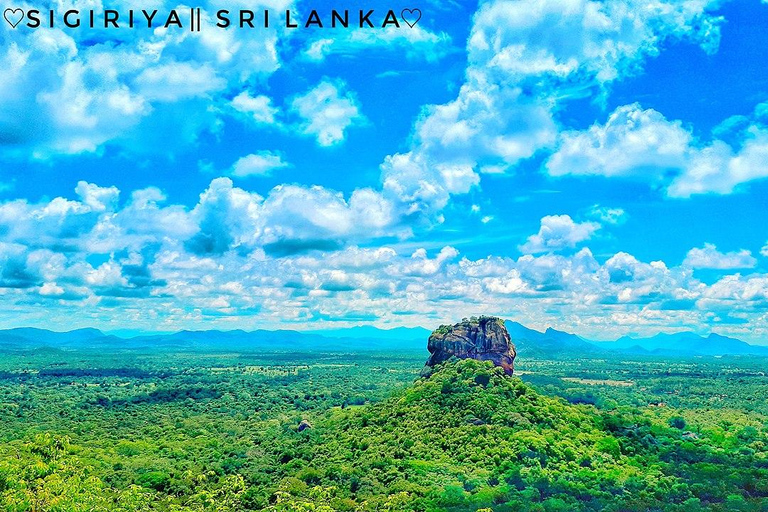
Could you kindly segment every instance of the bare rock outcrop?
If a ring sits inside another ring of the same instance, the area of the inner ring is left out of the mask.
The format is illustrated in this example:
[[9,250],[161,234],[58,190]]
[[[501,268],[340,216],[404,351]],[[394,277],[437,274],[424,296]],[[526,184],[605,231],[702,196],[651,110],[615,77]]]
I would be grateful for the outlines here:
[[430,375],[433,367],[453,357],[461,359],[474,359],[484,361],[492,361],[495,365],[503,368],[508,375],[512,375],[516,351],[502,319],[495,317],[482,316],[477,318],[466,319],[452,326],[444,325],[433,331],[428,340],[428,350],[431,354],[421,375]]

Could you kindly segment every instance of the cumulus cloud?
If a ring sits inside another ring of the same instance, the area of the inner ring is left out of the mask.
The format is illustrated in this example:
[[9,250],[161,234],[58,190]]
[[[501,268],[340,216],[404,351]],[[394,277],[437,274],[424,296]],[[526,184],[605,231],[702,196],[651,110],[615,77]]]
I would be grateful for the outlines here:
[[[105,144],[116,143],[136,150],[135,141],[143,131],[160,132],[167,117],[174,118],[176,132],[187,134],[180,142],[190,142],[198,132],[211,129],[217,121],[217,113],[208,110],[211,105],[222,101],[229,91],[241,89],[243,83],[251,79],[268,76],[280,67],[276,46],[278,35],[275,30],[237,34],[233,31],[217,30],[197,33],[159,29],[153,31],[125,30],[102,33],[84,27],[75,31],[52,29],[15,32],[0,51],[0,65],[4,71],[0,83],[0,146],[16,158],[46,158],[56,155],[99,151]],[[272,7],[287,8],[288,2],[277,0]],[[176,4],[166,4],[154,7],[172,9]]]
[[196,229],[185,208],[179,205],[163,206],[167,198],[162,191],[154,187],[134,191],[126,204],[107,215],[101,215],[82,241],[84,249],[90,253],[107,254],[123,251],[141,251],[144,247],[159,245],[186,239],[194,233]]
[[545,164],[549,174],[554,176],[573,175],[600,175],[608,177],[637,177],[651,182],[661,179],[670,169],[679,169],[684,165],[692,135],[678,122],[669,122],[658,112],[652,109],[643,110],[637,103],[617,108],[609,117],[605,125],[595,124],[585,131],[569,131],[561,134],[558,149]]
[[116,186],[103,187],[80,180],[75,188],[75,192],[85,206],[94,211],[103,211],[112,210],[115,208],[119,195],[119,191]]
[[[685,38],[699,42],[708,52],[716,49],[719,43],[719,25],[723,20],[707,14],[707,10],[717,8],[717,2],[657,2],[651,5],[633,0],[602,2],[579,0],[564,3],[554,0],[538,0],[526,2],[487,2],[478,11],[469,44],[471,51],[486,58],[496,71],[513,76],[549,75],[560,78],[584,72],[598,82],[609,82],[634,71],[643,57],[657,53],[662,42],[670,38]],[[540,37],[545,32],[548,37]]]
[[557,251],[575,247],[580,243],[589,239],[601,227],[599,223],[589,222],[576,223],[569,215],[550,215],[542,218],[539,232],[528,237],[527,242],[519,247],[520,251],[526,253],[536,253]]
[[402,207],[404,216],[422,213],[432,214],[444,208],[448,202],[451,193],[467,193],[471,187],[479,183],[479,178],[471,169],[466,167],[452,168],[430,167],[427,162],[417,154],[410,153],[392,155],[387,157],[381,166],[384,192]]
[[315,249],[328,250],[339,248],[351,239],[373,237],[384,234],[393,221],[392,205],[377,192],[371,189],[357,189],[347,201],[342,194],[317,186],[308,188],[291,185],[282,185],[274,189],[264,202],[262,220],[264,249],[275,255],[285,255],[304,252]]
[[659,112],[633,104],[619,107],[609,116],[605,124],[595,123],[585,131],[565,131],[559,136],[558,147],[546,163],[547,172],[553,176],[576,175],[592,175],[636,179],[664,187],[667,196],[674,198],[685,198],[698,194],[730,194],[743,184],[768,177],[768,129],[763,123],[766,109],[762,104],[757,107],[752,118],[740,119],[748,125],[734,136],[736,146],[716,138],[707,144],[701,142],[679,121],[669,121]]
[[62,198],[55,198],[47,203],[31,204],[24,200],[9,201],[0,205],[0,224],[4,232],[4,240],[16,242],[35,247],[56,246],[67,248],[75,248],[80,244],[83,235],[89,232],[114,204],[118,193],[115,187],[104,188],[81,181],[76,190],[82,201],[69,200]]
[[31,264],[32,253],[28,253],[26,249],[23,245],[4,242],[0,244],[0,261],[2,264],[0,267],[0,285],[4,288],[17,289],[29,288],[42,283],[42,278],[38,270]]
[[[610,114],[605,124],[596,124],[583,131],[566,131],[559,135],[556,150],[545,166],[551,175],[597,175],[638,179],[663,185],[669,197],[684,197],[704,193],[732,193],[740,184],[767,176],[765,161],[765,130],[758,114],[766,110],[758,106],[751,125],[745,128],[736,148],[718,139],[705,145],[694,138],[690,130],[678,121],[669,121],[659,112],[633,104],[620,107]],[[533,44],[522,42],[509,46],[495,57],[499,68],[523,76],[542,74],[558,77],[573,75],[578,69],[586,70],[601,84],[633,71],[644,55],[654,55],[665,38],[690,38],[700,42],[705,50],[712,51],[718,46],[720,19],[706,13],[717,5],[713,2],[679,3],[673,6],[657,4],[644,10],[631,9],[631,2],[608,2],[597,8],[588,2],[572,2],[565,13],[581,12],[584,20],[591,20],[577,28],[571,25],[568,16],[549,18],[554,27],[547,27],[547,33],[562,31],[580,31],[587,40],[607,42],[614,38],[621,41],[620,45],[566,45],[551,48],[537,44],[542,38],[532,38]],[[526,18],[504,10],[493,10],[495,16],[504,13],[512,23],[523,23]],[[485,51],[498,50],[480,34],[477,45]],[[627,33],[618,28],[631,17],[636,24],[635,29]],[[543,13],[548,12],[547,1],[537,4]],[[660,23],[663,28],[652,28],[651,20]],[[538,28],[531,26],[529,35]]]
[[243,91],[232,99],[231,104],[234,109],[238,111],[249,115],[255,122],[265,124],[274,124],[276,121],[276,117],[279,111],[277,108],[273,107],[271,98],[264,95],[251,96],[248,91]]
[[[313,250],[337,250],[351,241],[387,233],[392,221],[391,206],[373,189],[358,189],[349,198],[321,187],[278,186],[265,197],[236,187],[229,178],[213,179],[192,210],[178,205],[163,206],[166,197],[159,189],[150,188],[134,191],[125,204],[119,204],[119,189],[80,182],[75,189],[76,199],[57,198],[37,204],[19,200],[0,203],[0,241],[3,245],[5,286],[20,288],[38,287],[47,297],[64,285],[65,294],[76,291],[73,287],[91,286],[97,295],[130,296],[156,289],[166,278],[154,278],[152,269],[159,257],[176,262],[180,256],[203,259],[224,258],[226,254],[251,255],[268,253],[278,257],[306,253]],[[91,255],[106,255],[110,260],[94,268],[86,259]],[[383,259],[391,254],[387,250],[373,253]],[[51,273],[44,270],[52,266],[59,271]],[[200,270],[207,267],[196,262]]]
[[364,118],[360,111],[357,100],[353,94],[346,90],[346,84],[341,81],[331,81],[326,79],[320,82],[317,86],[292,100],[291,108],[303,121],[300,128],[304,134],[315,137],[317,142],[321,146],[331,146],[342,142],[345,137],[345,131],[354,124],[362,122]]
[[[451,196],[481,186],[481,173],[503,174],[541,151],[555,149],[550,165],[565,174],[604,174],[663,183],[670,196],[736,190],[740,184],[762,176],[763,121],[756,113],[736,140],[697,141],[685,125],[637,105],[624,106],[584,132],[569,131],[561,136],[558,117],[575,89],[606,89],[614,81],[633,73],[671,39],[691,39],[711,51],[717,44],[719,19],[707,13],[717,2],[547,0],[497,1],[483,2],[470,30],[465,78],[451,101],[425,107],[416,119],[407,146],[383,159],[380,186],[341,192],[318,186],[282,185],[258,194],[223,178],[213,179],[194,206],[172,205],[158,188],[119,192],[115,187],[81,183],[73,195],[35,202],[19,199],[0,203],[0,304],[19,312],[14,321],[73,327],[72,304],[82,307],[84,319],[103,327],[130,325],[150,329],[253,325],[254,317],[264,326],[320,320],[375,318],[385,323],[417,322],[427,318],[444,321],[474,313],[510,315],[533,326],[568,326],[587,336],[722,324],[725,314],[739,316],[758,335],[765,334],[766,275],[728,275],[710,285],[695,278],[692,266],[643,261],[628,253],[595,256],[583,245],[601,226],[596,222],[577,222],[567,215],[543,217],[539,230],[521,246],[524,256],[470,259],[451,246],[402,249],[397,243],[426,215],[438,223]],[[227,112],[256,125],[293,126],[322,146],[339,145],[362,116],[359,103],[343,82],[327,79],[286,102],[285,113],[257,89],[279,66],[276,31],[205,31],[201,33],[120,31],[107,41],[88,40],[88,32],[47,30],[20,35],[0,50],[0,142],[7,148],[33,148],[38,156],[101,150],[108,144],[121,144],[172,119],[180,140],[189,141]],[[265,173],[286,163],[281,154],[265,151],[248,155],[231,169],[234,175]],[[349,49],[320,39],[309,43],[304,56],[320,59]],[[603,224],[618,223],[626,216],[620,208],[596,207],[587,215]],[[379,48],[384,33],[350,33],[346,44]],[[408,44],[426,56],[425,48],[443,45],[429,34],[412,31]],[[18,307],[32,300],[45,301],[46,309]],[[378,236],[391,245],[377,248]],[[272,8],[285,8],[288,3],[276,1]]]
[[212,181],[209,186],[200,196],[200,200],[189,214],[197,228],[195,235],[185,242],[187,250],[197,255],[220,254],[241,247],[245,250],[253,247],[261,233],[259,226],[260,207],[263,199],[260,195],[235,187],[229,178],[217,178]]
[[732,306],[737,306],[738,301],[765,303],[768,298],[768,278],[764,275],[755,275],[746,277],[736,274],[723,277],[704,291],[702,300],[707,301],[713,300],[728,304]]
[[753,125],[739,149],[735,150],[725,142],[717,140],[707,147],[692,150],[690,160],[682,173],[674,179],[667,190],[670,197],[686,198],[696,194],[730,194],[743,184],[768,177],[768,127]]
[[[657,2],[651,6],[635,0],[607,2],[576,0],[566,4],[553,0],[532,0],[525,2],[497,1],[483,2],[474,18],[467,46],[468,65],[465,80],[454,101],[426,107],[416,122],[410,151],[388,156],[381,167],[385,191],[404,204],[404,211],[432,214],[442,208],[451,194],[465,193],[480,182],[480,171],[504,172],[540,151],[555,147],[559,128],[555,113],[569,98],[573,88],[605,88],[613,81],[636,71],[647,56],[655,55],[665,40],[686,39],[697,42],[711,52],[719,45],[719,19],[708,13],[718,2]],[[563,172],[573,168],[573,159],[585,141],[574,133],[562,156],[568,153],[569,161],[555,166]],[[634,169],[629,162],[614,164],[609,157],[598,157],[599,150],[592,155],[593,165],[612,165],[611,172],[622,174]],[[656,147],[674,157],[674,141],[657,139]],[[648,124],[659,119],[647,111],[648,121],[641,119],[637,122]],[[593,133],[585,138],[601,138],[601,133]],[[633,151],[639,156],[643,148],[637,147]],[[643,145],[636,141],[627,148]],[[675,133],[685,138],[686,132]]]
[[[347,322],[363,318],[391,324],[418,323],[428,316],[437,322],[477,313],[501,314],[535,327],[555,326],[599,337],[710,325],[737,336],[752,330],[757,336],[767,334],[762,316],[768,303],[766,274],[726,275],[709,285],[694,277],[694,267],[729,269],[754,263],[747,252],[720,253],[713,245],[689,252],[688,262],[675,268],[662,261],[645,261],[621,251],[599,262],[587,247],[569,254],[556,252],[587,241],[597,226],[573,221],[569,216],[544,217],[541,230],[527,241],[543,254],[472,259],[450,246],[429,249],[412,245],[370,246],[370,234],[388,229],[392,209],[375,190],[348,197],[319,187],[281,186],[262,196],[235,186],[227,177],[213,180],[193,208],[167,204],[164,194],[154,187],[125,193],[113,188],[80,182],[71,198],[55,198],[34,204],[11,200],[0,205],[0,306],[18,311],[14,321],[36,323],[34,309],[21,307],[31,301],[44,302],[46,326],[71,327],[81,322],[99,326],[156,329],[248,327],[257,317],[260,325],[275,326],[312,321]],[[74,319],[71,308],[76,304],[84,314]]]
[[751,252],[745,249],[726,253],[720,252],[714,244],[707,243],[701,248],[693,248],[688,252],[683,264],[692,268],[699,269],[717,269],[722,270],[733,269],[752,268],[756,266],[757,260],[752,256]]
[[233,165],[230,174],[237,177],[262,176],[268,176],[275,170],[287,167],[290,165],[283,160],[281,153],[266,151],[262,151],[239,158]]
[[410,258],[398,271],[399,274],[413,276],[428,276],[433,275],[440,271],[447,262],[457,257],[459,253],[455,248],[448,246],[441,249],[435,258],[430,259],[425,248],[418,249],[411,254]]
[[104,57],[97,49],[104,51],[104,45],[95,45],[92,51],[80,52],[75,39],[59,30],[36,31],[5,46],[0,53],[0,65],[4,70],[0,83],[0,140],[7,148],[31,147],[38,157],[54,153],[74,153],[96,150],[101,144],[136,126],[140,120],[150,112],[150,104],[123,82],[125,75],[137,71],[133,62],[119,70],[115,64],[120,52]]
[[492,278],[491,277],[483,279],[483,286],[490,292],[504,295],[515,294],[522,294],[531,292],[529,286],[522,278],[519,270],[513,268],[503,276]]
[[230,178],[218,178],[213,180],[189,215],[198,231],[184,242],[186,249],[197,255],[222,254],[229,251],[247,253],[259,248],[274,256],[283,256],[304,253],[315,250],[337,250],[352,241],[387,235],[395,235],[393,206],[373,189],[357,189],[347,199],[343,194],[318,186],[278,185],[264,197],[234,186]]

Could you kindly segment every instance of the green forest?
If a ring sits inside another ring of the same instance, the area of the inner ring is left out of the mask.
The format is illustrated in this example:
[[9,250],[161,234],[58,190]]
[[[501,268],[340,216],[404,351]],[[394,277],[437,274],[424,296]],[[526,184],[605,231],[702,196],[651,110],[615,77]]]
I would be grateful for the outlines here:
[[0,360],[0,509],[11,511],[547,511],[768,511],[768,382],[765,377],[766,360],[754,357],[676,359],[622,356],[594,358],[518,358],[513,377],[487,362],[449,360],[426,378],[420,376],[426,352],[236,352],[152,350],[103,351],[38,349],[6,352]]

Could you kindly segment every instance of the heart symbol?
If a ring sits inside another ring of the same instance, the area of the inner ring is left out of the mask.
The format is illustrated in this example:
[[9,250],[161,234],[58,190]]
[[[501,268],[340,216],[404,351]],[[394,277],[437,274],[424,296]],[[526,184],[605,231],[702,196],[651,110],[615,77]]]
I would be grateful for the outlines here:
[[16,28],[17,25],[21,22],[24,17],[24,11],[20,8],[13,9],[9,8],[4,10],[4,17],[6,21],[10,24],[12,28]]
[[419,21],[422,15],[421,10],[417,8],[413,9],[403,9],[401,13],[401,17],[406,24],[412,29]]

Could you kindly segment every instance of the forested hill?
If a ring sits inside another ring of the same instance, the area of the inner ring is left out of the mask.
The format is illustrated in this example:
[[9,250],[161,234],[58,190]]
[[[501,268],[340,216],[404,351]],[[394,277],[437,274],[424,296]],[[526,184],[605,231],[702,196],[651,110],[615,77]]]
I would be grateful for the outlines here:
[[766,510],[768,499],[767,445],[744,439],[731,446],[685,430],[685,422],[678,418],[663,423],[629,410],[600,411],[590,406],[571,405],[561,399],[541,395],[515,377],[506,376],[501,368],[470,359],[445,363],[437,372],[384,402],[365,408],[335,411],[314,428],[291,437],[288,447],[276,447],[279,458],[299,460],[300,472],[282,483],[288,500],[297,504],[315,502],[320,495],[331,510],[349,510],[496,511],[631,511]]

